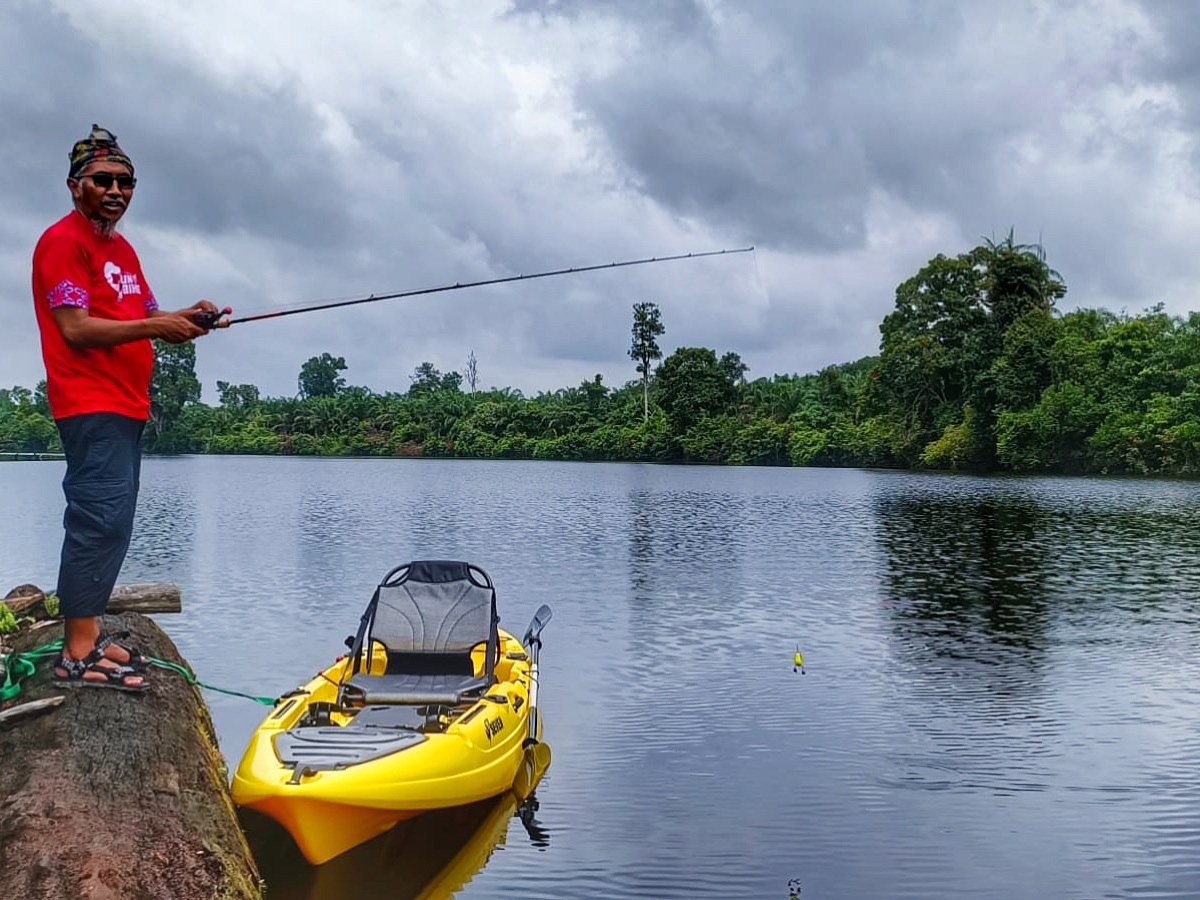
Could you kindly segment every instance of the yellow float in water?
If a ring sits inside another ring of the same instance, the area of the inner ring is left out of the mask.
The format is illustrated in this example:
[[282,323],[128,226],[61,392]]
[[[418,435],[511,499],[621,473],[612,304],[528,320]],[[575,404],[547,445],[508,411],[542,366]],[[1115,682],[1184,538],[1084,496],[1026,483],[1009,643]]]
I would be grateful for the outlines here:
[[482,569],[462,562],[428,561],[401,565],[386,575],[364,613],[349,654],[279,701],[253,734],[232,782],[234,802],[262,812],[282,823],[309,861],[318,865],[424,811],[476,802],[514,789],[523,797],[533,790],[549,762],[549,748],[542,744],[537,704],[538,662],[542,629],[551,617],[550,608],[542,605],[521,640],[499,628],[494,585]]

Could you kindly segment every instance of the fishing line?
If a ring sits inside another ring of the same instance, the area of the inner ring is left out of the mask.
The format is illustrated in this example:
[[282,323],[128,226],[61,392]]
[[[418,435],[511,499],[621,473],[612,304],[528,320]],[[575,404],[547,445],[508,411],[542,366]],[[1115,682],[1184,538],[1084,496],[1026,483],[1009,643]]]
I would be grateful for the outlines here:
[[[371,295],[347,300],[329,301],[307,306],[251,315],[228,318],[229,325],[275,318],[303,313],[402,298],[460,290],[484,286],[530,280],[562,275],[680,260],[753,252],[755,247],[750,247],[691,253],[660,257],[655,257],[568,268],[549,271],[450,284],[434,287]],[[225,312],[202,311],[193,318],[203,327],[212,328]]]
[[753,257],[754,274],[757,285],[760,289],[763,296],[766,301],[768,306],[770,305],[770,298],[766,283],[760,270],[757,254],[755,253]]

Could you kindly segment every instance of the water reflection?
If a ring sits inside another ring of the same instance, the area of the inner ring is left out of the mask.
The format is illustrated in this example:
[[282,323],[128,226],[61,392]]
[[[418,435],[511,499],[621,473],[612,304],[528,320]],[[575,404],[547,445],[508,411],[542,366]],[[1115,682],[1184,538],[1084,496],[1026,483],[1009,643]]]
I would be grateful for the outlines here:
[[[1142,485],[1137,492],[1109,483],[990,479],[930,479],[880,491],[874,500],[882,559],[882,617],[895,670],[888,683],[896,719],[876,782],[884,789],[987,797],[1014,810],[1055,817],[1064,804],[1100,811],[1118,803],[1122,817],[1141,818],[1142,852],[1168,860],[1175,871],[1151,877],[1121,869],[1100,845],[1081,839],[1071,849],[1080,859],[1136,884],[1178,885],[1197,876],[1192,852],[1200,834],[1193,817],[1178,815],[1182,795],[1196,796],[1196,787],[1165,789],[1161,780],[1196,768],[1192,754],[1200,732],[1179,729],[1189,712],[1170,696],[1184,669],[1196,670],[1192,651],[1200,623],[1195,603],[1197,575],[1186,559],[1199,536],[1193,508],[1179,503],[1174,485]],[[1174,733],[1176,741],[1161,743],[1145,735]],[[1017,799],[1043,794],[1047,800]]]
[[1084,633],[1072,637],[1118,645],[1129,639],[1129,627],[1161,626],[1164,618],[1193,630],[1197,622],[1194,600],[1200,597],[1200,573],[1192,563],[1193,549],[1200,540],[1200,506],[1178,495],[1191,487],[1171,483],[1141,485],[1136,493],[1120,483],[1054,480],[934,478],[904,490],[882,489],[874,501],[884,562],[884,597],[892,630],[908,648],[922,647],[936,655],[982,659],[986,653],[1023,660],[1031,668],[1042,664],[1054,634],[1082,626]]
[[1037,645],[1046,620],[1043,579],[1046,549],[1042,536],[1044,513],[1028,497],[952,496],[946,497],[892,496],[877,498],[878,539],[887,560],[888,598],[900,610],[910,606],[918,617],[922,609],[937,613],[939,607],[961,619],[968,610],[978,613],[979,622],[999,641],[1029,647]]
[[946,497],[890,496],[877,499],[878,537],[886,563],[884,599],[895,628],[911,637],[925,637],[936,654],[954,656],[982,641],[1024,648],[1032,665],[1045,645],[1047,610],[1044,581],[1047,564],[1047,547],[1043,537],[1045,514],[1030,499],[967,495]]
[[499,797],[451,809],[435,810],[396,825],[392,830],[318,867],[310,866],[282,827],[269,818],[251,810],[239,809],[239,816],[272,900],[344,900],[348,897],[385,897],[389,900],[441,900],[452,897],[479,874],[495,851],[507,843],[510,827],[515,821],[536,850],[549,848],[551,832],[538,818],[538,802],[535,793],[522,802],[511,791]]
[[939,482],[939,492],[892,493],[875,499],[879,541],[884,565],[881,601],[894,659],[905,675],[892,687],[905,738],[888,749],[876,781],[891,790],[946,791],[1006,795],[1045,790],[1052,780],[1052,761],[1063,728],[1045,688],[1050,613],[1045,578],[1049,564],[1045,512],[1033,499],[1018,492],[990,491],[984,481]]
[[736,601],[740,550],[746,522],[746,498],[703,492],[658,492],[639,488],[628,494],[632,523],[630,534],[630,572],[633,600],[638,604],[671,597],[719,593],[731,601]]

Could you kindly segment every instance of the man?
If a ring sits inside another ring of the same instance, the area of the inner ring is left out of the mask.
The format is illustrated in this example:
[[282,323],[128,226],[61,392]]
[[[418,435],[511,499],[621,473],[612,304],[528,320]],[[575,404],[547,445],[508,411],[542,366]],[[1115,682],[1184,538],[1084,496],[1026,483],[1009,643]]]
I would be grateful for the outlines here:
[[132,246],[116,231],[135,190],[134,166],[112,133],[94,124],[91,136],[74,143],[67,182],[75,209],[43,234],[33,254],[33,295],[47,375],[47,397],[61,437],[67,464],[63,487],[67,503],[57,592],[64,621],[63,651],[55,666],[55,676],[61,683],[142,691],[148,688],[145,660],[137,651],[100,632],[100,621],[129,546],[139,485],[141,436],[149,413],[149,387],[153,364],[152,337],[179,344],[202,335],[213,325],[227,326],[214,304],[204,300],[178,312],[161,312],[147,284]]

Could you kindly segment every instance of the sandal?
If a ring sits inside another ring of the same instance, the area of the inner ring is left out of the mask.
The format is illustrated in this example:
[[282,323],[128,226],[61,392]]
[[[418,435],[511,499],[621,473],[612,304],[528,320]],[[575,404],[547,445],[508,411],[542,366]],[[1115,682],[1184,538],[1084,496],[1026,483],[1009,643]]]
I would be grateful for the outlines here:
[[[149,690],[149,683],[140,673],[130,666],[109,666],[101,665],[106,659],[101,651],[93,650],[87,657],[81,660],[73,659],[60,655],[55,664],[54,679],[58,684],[72,687],[79,686],[103,688],[137,693]],[[129,684],[125,682],[131,677],[143,677],[141,684]],[[103,680],[84,677],[88,673],[98,673],[104,676]],[[67,673],[65,677],[58,674],[59,668]]]
[[[139,673],[147,671],[151,664],[149,659],[137,648],[120,643],[119,639],[127,638],[130,634],[128,631],[101,634],[95,645],[95,651],[119,665],[128,667]],[[111,646],[115,647],[125,652],[129,657],[128,661],[123,663],[118,660],[108,658],[104,652],[106,648]]]

